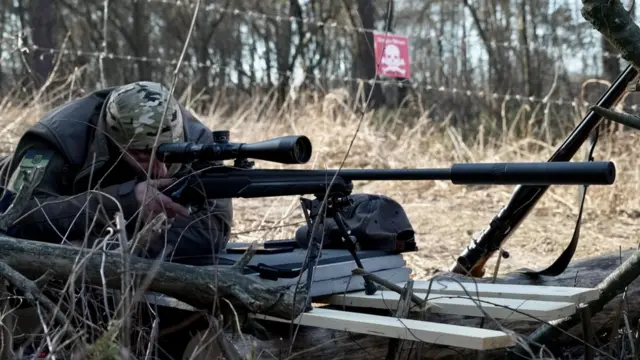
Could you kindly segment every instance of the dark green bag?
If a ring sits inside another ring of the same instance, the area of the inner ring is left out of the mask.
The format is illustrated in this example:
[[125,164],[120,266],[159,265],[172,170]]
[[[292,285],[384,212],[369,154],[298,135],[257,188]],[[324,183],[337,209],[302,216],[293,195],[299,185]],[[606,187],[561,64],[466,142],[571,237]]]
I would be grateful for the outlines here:
[[[392,253],[399,253],[417,250],[415,239],[415,233],[410,221],[403,208],[399,203],[389,197],[383,195],[363,194],[353,194],[348,197],[351,203],[340,212],[351,232],[357,239],[357,245],[360,250],[380,250]],[[334,219],[328,217],[325,221],[324,235],[322,248],[329,249],[343,249],[347,248],[343,241]],[[308,228],[306,224],[296,230],[295,240],[303,248],[308,248]],[[315,236],[320,237],[323,233],[322,228],[317,228]],[[319,206],[320,201],[314,199],[314,206]]]

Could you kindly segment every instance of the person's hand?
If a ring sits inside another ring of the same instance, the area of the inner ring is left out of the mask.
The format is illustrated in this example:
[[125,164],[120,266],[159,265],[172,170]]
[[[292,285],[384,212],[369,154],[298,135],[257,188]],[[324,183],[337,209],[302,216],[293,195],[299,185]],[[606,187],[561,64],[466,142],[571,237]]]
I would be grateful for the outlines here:
[[[150,179],[136,184],[134,192],[139,205],[143,206],[142,213],[143,219],[147,219],[150,220],[159,214],[164,212],[169,219],[171,219],[178,215],[187,216],[189,215],[189,210],[180,204],[176,203],[169,197],[163,194],[160,190],[170,185],[176,181],[175,179],[168,179]],[[143,200],[146,191],[146,201]]]

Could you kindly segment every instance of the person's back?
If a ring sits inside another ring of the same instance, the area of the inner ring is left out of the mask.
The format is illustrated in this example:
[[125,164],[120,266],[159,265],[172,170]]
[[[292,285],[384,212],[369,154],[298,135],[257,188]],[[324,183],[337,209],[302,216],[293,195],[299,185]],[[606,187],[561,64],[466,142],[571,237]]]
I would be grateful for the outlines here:
[[[90,247],[95,239],[108,235],[107,227],[115,227],[115,212],[123,212],[130,236],[140,216],[143,225],[163,211],[170,220],[171,228],[159,235],[148,250],[148,255],[154,257],[160,254],[167,244],[172,252],[165,256],[169,260],[188,263],[190,257],[200,257],[217,252],[227,244],[232,222],[232,199],[211,200],[207,213],[190,214],[188,209],[172,201],[158,190],[171,184],[189,169],[181,169],[181,164],[166,165],[150,158],[152,146],[169,142],[184,142],[209,143],[213,141],[211,131],[172,97],[164,114],[168,90],[160,84],[149,82],[138,82],[117,87],[101,90],[53,110],[26,132],[18,143],[7,173],[11,175],[6,187],[15,193],[28,181],[38,183],[24,214],[12,228],[14,236],[34,240],[59,243],[66,240],[78,244],[87,240]],[[44,168],[41,178],[33,179],[33,168]],[[139,212],[145,193],[147,201]],[[151,165],[148,181],[146,173]]]

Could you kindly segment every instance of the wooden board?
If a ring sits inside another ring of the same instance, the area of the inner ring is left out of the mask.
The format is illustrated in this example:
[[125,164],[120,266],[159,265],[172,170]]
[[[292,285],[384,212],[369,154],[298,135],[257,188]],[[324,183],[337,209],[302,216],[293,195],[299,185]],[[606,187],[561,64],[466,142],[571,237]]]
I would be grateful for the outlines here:
[[[499,319],[539,321],[536,319],[549,320],[561,318],[573,314],[576,310],[576,304],[569,302],[558,302],[507,298],[475,297],[436,294],[432,293],[428,295],[428,302],[433,305],[428,310],[432,313],[466,316],[485,317],[483,311],[491,317]],[[400,295],[392,291],[379,291],[373,295],[367,295],[362,292],[334,295],[315,300],[316,302],[342,306],[396,310]],[[421,298],[425,298],[426,294],[416,294]],[[421,310],[414,306],[411,311]]]
[[[314,298],[314,302],[356,308],[350,311],[317,307],[293,320],[294,324],[329,330],[345,331],[360,334],[422,342],[431,344],[476,350],[492,350],[516,345],[514,335],[500,330],[449,324],[443,322],[425,321],[413,319],[400,319],[393,316],[377,315],[358,311],[358,308],[389,309],[389,314],[397,308],[400,298],[398,293],[387,290],[379,290],[376,294],[369,296],[360,291],[332,295]],[[439,282],[439,286],[431,288],[450,293],[444,294],[431,291],[427,295],[428,281],[417,281],[415,295],[422,298],[427,297],[431,306],[428,310],[431,316],[438,315],[482,317],[488,316],[501,321],[519,321],[528,322],[549,321],[569,316],[576,311],[578,303],[595,299],[598,293],[595,289],[563,287],[541,287],[534,285],[476,284],[469,282],[460,284],[454,281],[448,282]],[[291,323],[291,321],[261,314],[252,314],[253,319],[283,323]],[[421,310],[414,306],[411,310],[415,312]],[[396,282],[400,286],[404,286],[404,282]],[[177,306],[169,303],[164,306]],[[154,299],[157,305],[159,299]]]
[[[316,308],[303,314],[293,320],[294,324],[372,335],[407,340],[419,341],[433,344],[480,350],[486,350],[500,348],[511,347],[515,345],[515,338],[504,332],[500,331],[468,327],[439,323],[359,313],[320,308]],[[264,315],[253,315],[255,319],[290,323],[291,321]]]
[[[501,297],[515,299],[570,302],[575,304],[586,303],[595,300],[599,297],[599,292],[597,289],[577,287],[545,286],[526,286],[514,284],[501,284],[462,282],[447,280],[433,279],[435,280],[422,280],[414,281],[413,290],[414,293],[426,293],[428,292],[440,294],[466,296],[470,295],[474,297]],[[406,284],[403,282],[397,284],[402,287]]]

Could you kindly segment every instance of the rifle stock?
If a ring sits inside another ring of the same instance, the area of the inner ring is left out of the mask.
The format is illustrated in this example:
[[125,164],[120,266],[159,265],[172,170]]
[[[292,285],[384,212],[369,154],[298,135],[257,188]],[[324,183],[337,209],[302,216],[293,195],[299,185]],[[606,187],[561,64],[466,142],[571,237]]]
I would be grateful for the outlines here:
[[[481,278],[485,272],[484,267],[488,260],[514,232],[520,225],[547,190],[550,185],[519,185],[515,189],[509,201],[491,221],[489,225],[481,234],[478,239],[473,239],[470,243],[461,253],[450,269],[453,273],[465,274]],[[601,124],[603,117],[593,111],[589,111],[582,121],[573,130],[547,162],[559,162],[570,161],[594,130]],[[639,74],[632,65],[628,65],[598,101],[597,106],[608,108],[612,107],[619,101],[630,82]]]

